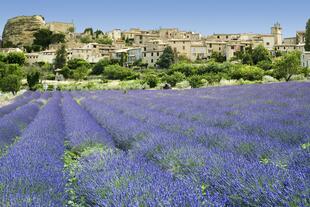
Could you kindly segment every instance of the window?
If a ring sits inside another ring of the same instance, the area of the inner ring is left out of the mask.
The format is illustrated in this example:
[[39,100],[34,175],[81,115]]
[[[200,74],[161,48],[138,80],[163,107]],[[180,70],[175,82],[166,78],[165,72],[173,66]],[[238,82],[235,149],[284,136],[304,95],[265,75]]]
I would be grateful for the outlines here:
[[185,46],[183,46],[183,50],[185,50]]
[[176,44],[175,40],[173,43]]
[[220,39],[220,36],[217,36],[218,39]]
[[152,51],[151,56],[153,56],[154,55]]
[[157,56],[160,56],[160,54],[161,53],[157,52]]
[[235,48],[235,46],[231,46],[231,49],[234,50]]
[[230,37],[227,35],[226,38],[227,39]]
[[155,62],[153,61],[155,60],[151,59],[151,63]]
[[144,57],[146,57],[146,53],[144,53]]
[[221,47],[219,47],[219,50],[221,50]]
[[144,47],[144,51],[146,51],[146,47]]
[[212,48],[212,44],[209,44],[209,47]]
[[266,43],[268,47],[270,44],[269,42]]

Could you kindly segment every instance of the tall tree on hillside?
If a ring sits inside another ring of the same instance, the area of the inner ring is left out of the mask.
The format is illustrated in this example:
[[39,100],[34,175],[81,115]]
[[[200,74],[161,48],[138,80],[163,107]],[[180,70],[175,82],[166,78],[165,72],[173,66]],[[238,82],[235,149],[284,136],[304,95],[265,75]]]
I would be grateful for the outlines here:
[[38,30],[34,35],[34,38],[33,45],[37,45],[42,47],[43,50],[47,49],[48,47],[51,43],[51,38],[53,34],[49,29],[42,29]]
[[60,68],[58,69],[62,69],[66,64],[67,57],[67,53],[65,45],[63,44],[60,49],[59,48],[56,52],[56,57],[54,63],[55,69]]
[[310,51],[310,19],[309,19],[306,26],[305,41],[305,49],[306,51]]
[[170,46],[169,46],[165,48],[162,55],[160,57],[157,63],[157,64],[160,68],[169,69],[171,65],[175,63],[175,54],[173,50]]

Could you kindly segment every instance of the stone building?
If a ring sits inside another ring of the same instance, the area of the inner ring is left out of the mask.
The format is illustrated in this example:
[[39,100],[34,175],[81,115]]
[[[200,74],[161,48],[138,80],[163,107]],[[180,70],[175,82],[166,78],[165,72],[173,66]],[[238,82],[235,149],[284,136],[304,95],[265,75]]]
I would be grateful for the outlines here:
[[155,67],[157,62],[162,54],[163,54],[164,49],[167,47],[167,44],[160,40],[152,40],[150,41],[144,45],[143,49],[142,56],[143,63],[147,63],[149,67]]
[[133,64],[135,62],[139,60],[142,60],[142,48],[129,48],[125,49],[115,50],[112,55],[112,58],[118,60],[124,60],[124,64],[125,66],[129,66]]
[[207,59],[208,55],[207,54],[207,48],[205,44],[203,44],[205,43],[201,41],[199,42],[193,42],[190,47],[190,60],[193,61],[204,59]]
[[79,48],[75,48],[69,49],[69,59],[83,59],[89,62],[90,63],[96,63],[100,61],[102,59],[111,59],[112,55],[112,54],[115,50],[115,48],[113,45],[109,45],[94,43],[89,43],[84,46]]
[[301,61],[302,67],[305,67],[310,68],[310,51],[306,51],[308,52],[303,52],[301,56]]
[[73,23],[57,22],[49,22],[45,24],[45,28],[46,28],[53,32],[58,33],[65,33],[63,34],[73,33],[75,29],[75,27]]
[[107,33],[108,37],[114,41],[112,42],[114,42],[118,41],[122,39],[122,31],[119,29],[115,29]]

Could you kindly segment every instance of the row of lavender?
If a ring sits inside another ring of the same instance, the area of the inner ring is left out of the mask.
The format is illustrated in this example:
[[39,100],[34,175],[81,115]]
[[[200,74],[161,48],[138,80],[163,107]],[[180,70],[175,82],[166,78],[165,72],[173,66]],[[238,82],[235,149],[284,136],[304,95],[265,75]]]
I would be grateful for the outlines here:
[[19,137],[24,129],[26,128],[31,121],[33,121],[36,115],[40,109],[44,104],[51,94],[49,93],[42,94],[35,92],[36,93],[27,92],[21,96],[17,97],[17,101],[12,104],[2,108],[1,107],[1,112],[7,111],[8,113],[4,115],[0,119],[0,157],[8,150],[9,146],[19,139]]
[[[300,146],[309,142],[309,97],[307,93],[310,84],[281,84],[277,85],[242,87],[236,88],[225,88],[191,91],[196,94],[161,92],[134,92],[124,95],[118,92],[73,93],[80,104],[111,134],[117,148],[125,152],[134,159],[153,164],[178,180],[187,183],[186,187],[191,190],[199,204],[210,202],[228,205],[284,205],[291,204],[304,205],[309,202],[308,198],[309,176],[309,151]],[[243,126],[255,124],[261,129],[257,131],[246,130]],[[96,174],[90,180],[94,181],[103,178]],[[172,110],[165,111],[161,109],[168,105]],[[174,106],[164,102],[173,99]],[[234,107],[238,107],[239,113],[234,113]],[[85,175],[91,175],[87,166]],[[277,127],[276,134],[270,126]],[[129,193],[122,189],[124,194],[127,198]],[[193,109],[198,109],[198,113],[192,114]],[[218,96],[209,94],[219,92]],[[106,201],[105,195],[100,201]],[[190,120],[191,114],[196,116]],[[280,122],[273,126],[274,121]],[[162,96],[161,101],[155,101]],[[100,199],[99,192],[96,199]],[[227,96],[231,99],[222,99]],[[202,115],[196,119],[197,114]],[[212,107],[213,111],[207,109]],[[300,111],[304,112],[301,116]]]
[[[50,94],[44,94],[41,106],[45,105],[38,113],[35,118],[21,134],[19,140],[11,146],[7,154],[0,158],[0,206],[62,206],[66,198],[64,191],[65,179],[63,172],[63,163],[62,159],[64,150],[64,137],[65,137],[62,120],[61,107],[61,94],[55,93],[50,100],[48,98]],[[21,107],[21,110],[25,107]]]

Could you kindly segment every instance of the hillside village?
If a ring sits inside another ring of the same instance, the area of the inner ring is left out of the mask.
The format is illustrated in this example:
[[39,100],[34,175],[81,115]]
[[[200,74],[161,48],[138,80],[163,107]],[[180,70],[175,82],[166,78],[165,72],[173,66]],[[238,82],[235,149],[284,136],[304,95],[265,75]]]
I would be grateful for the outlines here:
[[[227,34],[214,34],[207,36],[197,33],[189,31],[183,31],[176,28],[162,28],[155,30],[143,30],[138,28],[134,28],[127,31],[116,29],[108,32],[94,31],[90,28],[86,29],[83,33],[78,33],[74,31],[75,25],[72,23],[56,22],[46,23],[42,16],[31,16],[27,17],[17,17],[10,19],[4,29],[2,43],[5,48],[0,48],[0,52],[24,51],[29,64],[41,62],[53,63],[56,56],[56,52],[63,43],[50,44],[45,50],[35,52],[26,50],[27,46],[32,44],[34,39],[33,33],[41,28],[45,28],[53,32],[65,35],[65,42],[68,60],[75,59],[83,59],[90,63],[96,63],[102,59],[120,59],[126,57],[124,64],[128,67],[135,62],[141,60],[148,67],[155,67],[158,60],[167,46],[171,47],[177,55],[188,59],[192,61],[210,59],[213,53],[217,53],[223,56],[228,60],[233,60],[236,55],[249,47],[253,48],[262,45],[272,53],[281,52],[299,51],[303,53],[301,62],[303,67],[310,67],[310,53],[304,51],[305,39],[305,31],[297,31],[295,37],[283,38],[282,31],[283,29],[279,23],[274,24],[271,28],[270,34],[257,34],[249,33]],[[109,39],[103,44],[94,39]]]

